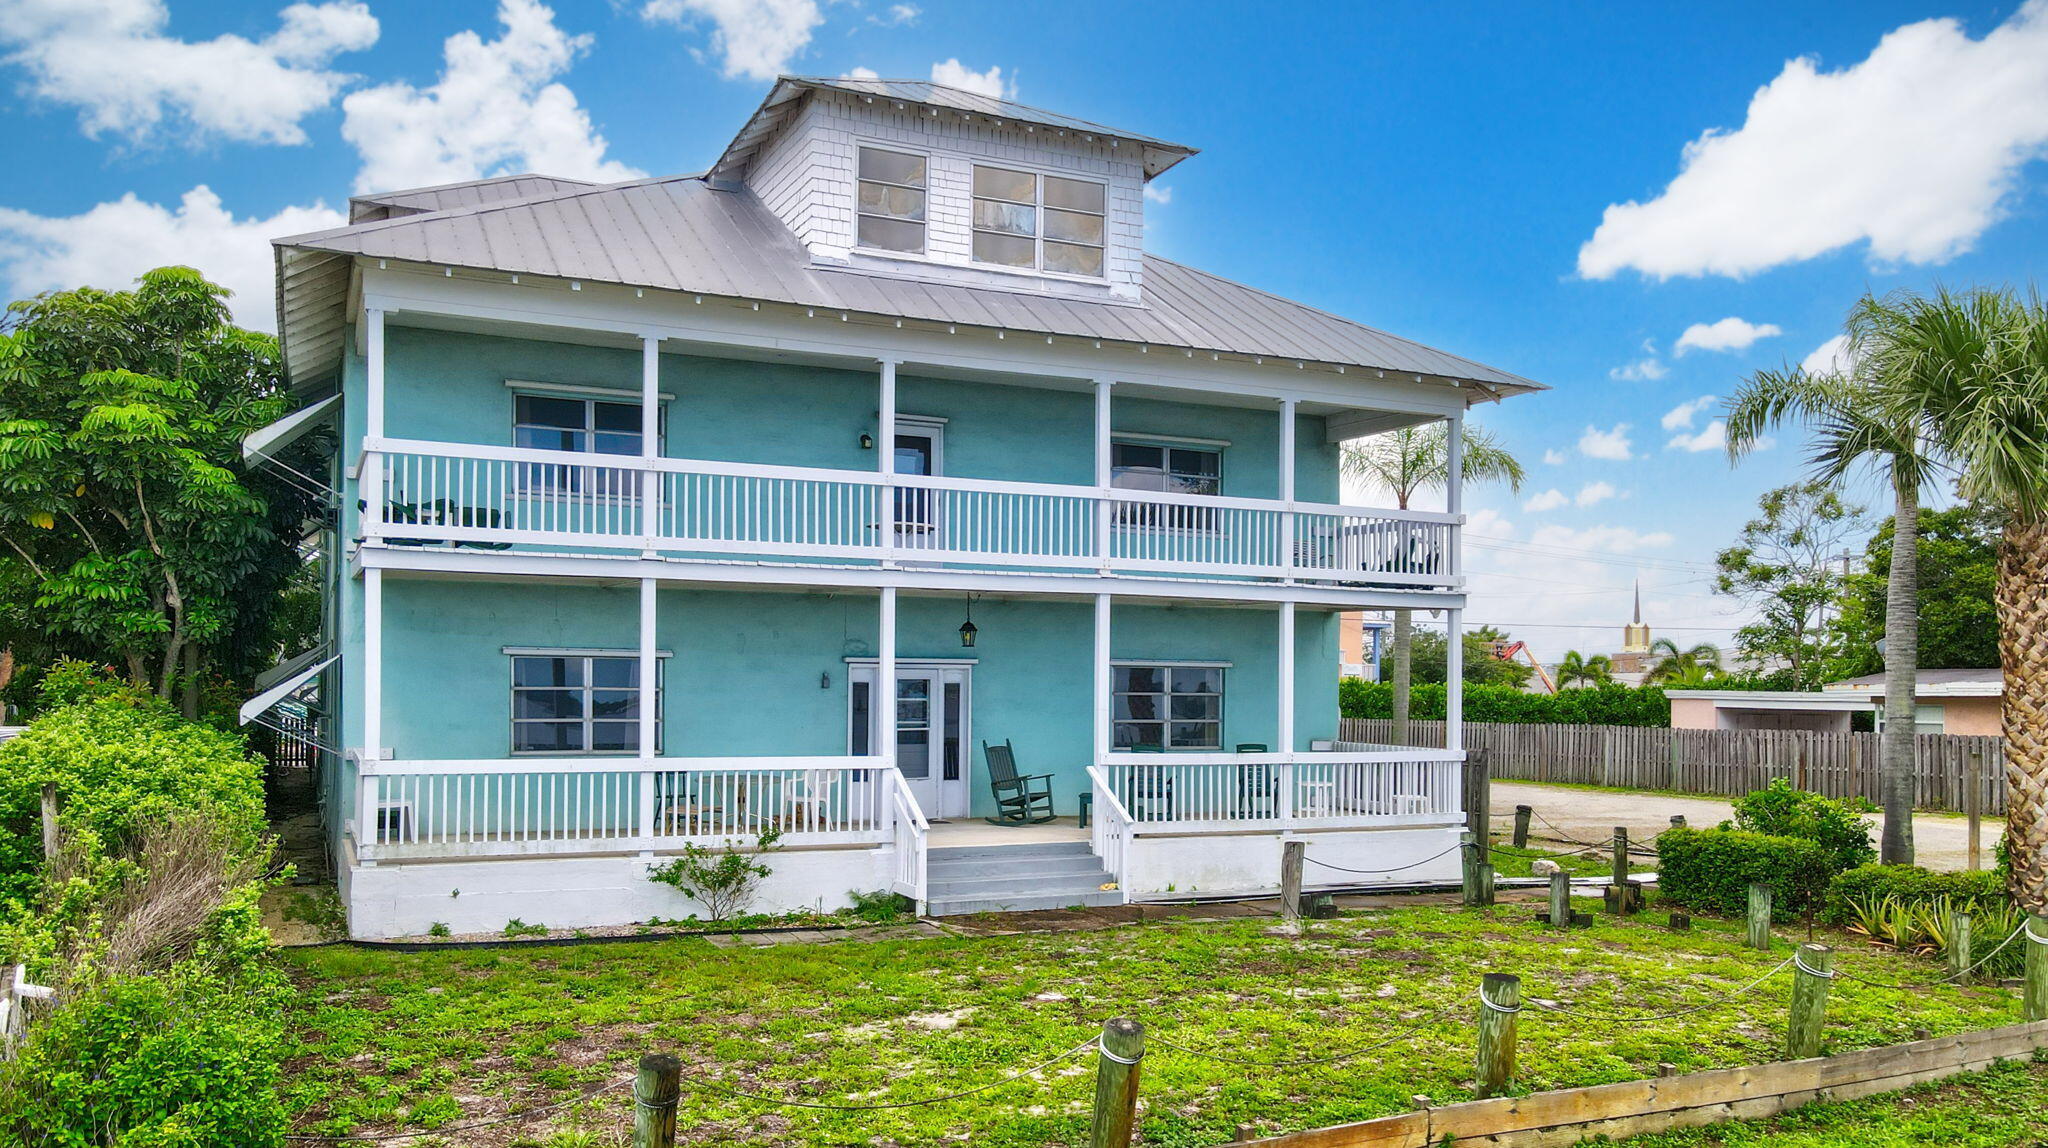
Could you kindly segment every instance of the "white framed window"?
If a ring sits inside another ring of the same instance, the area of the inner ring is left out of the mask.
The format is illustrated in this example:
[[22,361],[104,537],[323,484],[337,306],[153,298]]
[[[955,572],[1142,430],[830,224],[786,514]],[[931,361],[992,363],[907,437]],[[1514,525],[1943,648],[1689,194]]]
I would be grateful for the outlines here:
[[[529,652],[512,655],[511,741],[513,754],[593,754],[638,752],[638,728],[642,695],[637,654],[606,655],[565,652]],[[656,753],[660,752],[661,696],[658,680],[655,687]]]
[[[514,393],[514,445],[523,448],[617,456],[640,456],[643,446],[641,403],[532,393]],[[637,474],[622,468],[525,463],[518,468],[520,490],[573,496],[588,493],[629,498],[638,496]]]
[[1127,751],[1140,746],[1155,746],[1165,751],[1221,749],[1225,665],[1218,663],[1183,663],[1155,664],[1119,662],[1111,667],[1113,748]]
[[856,226],[856,242],[858,247],[921,255],[925,250],[926,229],[927,161],[925,156],[863,145],[858,150],[858,180]]
[[1103,277],[1106,221],[1106,184],[980,164],[973,165],[973,218],[972,257],[977,262],[1097,278]]
[[[1221,448],[1138,441],[1113,441],[1111,447],[1111,487],[1133,490],[1205,496],[1221,495],[1222,459]],[[1212,509],[1165,502],[1118,502],[1115,521],[1126,527],[1187,531],[1213,531],[1219,528],[1219,515]]]

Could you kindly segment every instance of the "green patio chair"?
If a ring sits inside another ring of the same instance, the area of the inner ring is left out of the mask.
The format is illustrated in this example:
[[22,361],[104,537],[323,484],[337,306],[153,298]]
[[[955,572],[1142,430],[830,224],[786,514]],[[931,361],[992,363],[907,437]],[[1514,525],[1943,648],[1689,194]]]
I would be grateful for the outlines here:
[[[1171,770],[1164,766],[1134,766],[1130,776],[1130,788],[1126,802],[1134,819],[1141,821],[1172,821],[1175,817],[1174,777]],[[1129,753],[1156,754],[1164,752],[1162,745],[1140,742],[1129,747]],[[1154,815],[1163,812],[1163,816]]]
[[[1241,819],[1278,817],[1277,791],[1278,781],[1276,767],[1267,763],[1242,763],[1237,766],[1238,815]],[[1239,743],[1235,748],[1236,754],[1269,753],[1269,747],[1262,743]]]
[[1020,775],[1016,766],[1012,742],[1007,738],[1001,746],[993,746],[984,740],[982,747],[998,815],[983,819],[990,824],[1020,826],[1046,823],[1055,819],[1051,787],[1052,775]]

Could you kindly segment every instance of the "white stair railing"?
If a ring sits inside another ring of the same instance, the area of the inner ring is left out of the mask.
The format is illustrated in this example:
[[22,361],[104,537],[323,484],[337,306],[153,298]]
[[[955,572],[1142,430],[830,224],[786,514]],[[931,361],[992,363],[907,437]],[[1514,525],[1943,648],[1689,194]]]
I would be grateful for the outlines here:
[[1091,833],[1091,850],[1100,860],[1104,869],[1121,889],[1125,883],[1131,819],[1110,781],[1104,766],[1091,766],[1086,769],[1092,785],[1093,799]]
[[923,913],[927,902],[927,852],[929,824],[901,772],[895,769],[879,770],[887,791],[896,864],[891,890],[914,901],[918,912]]

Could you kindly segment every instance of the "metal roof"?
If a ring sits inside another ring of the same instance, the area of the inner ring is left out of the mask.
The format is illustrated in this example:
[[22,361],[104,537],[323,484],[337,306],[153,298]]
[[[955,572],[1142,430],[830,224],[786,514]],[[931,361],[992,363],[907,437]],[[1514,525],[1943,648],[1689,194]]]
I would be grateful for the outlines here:
[[1161,258],[1145,255],[1143,302],[1079,298],[1046,290],[973,286],[820,265],[749,191],[715,189],[701,176],[679,176],[603,185],[365,222],[278,240],[281,330],[288,369],[297,384],[333,369],[341,350],[348,261],[359,256],[439,266],[611,283],[903,319],[1383,370],[1475,384],[1491,397],[1544,388],[1530,380]]
[[813,91],[834,91],[869,99],[879,99],[1009,123],[1029,124],[1132,143],[1138,148],[1147,181],[1198,151],[1194,148],[979,93],[922,80],[809,77],[781,75],[765,99],[710,170],[715,177],[741,176],[756,154]]
[[350,223],[357,223],[548,194],[554,194],[599,186],[587,181],[522,173],[393,192],[356,196],[350,199]]

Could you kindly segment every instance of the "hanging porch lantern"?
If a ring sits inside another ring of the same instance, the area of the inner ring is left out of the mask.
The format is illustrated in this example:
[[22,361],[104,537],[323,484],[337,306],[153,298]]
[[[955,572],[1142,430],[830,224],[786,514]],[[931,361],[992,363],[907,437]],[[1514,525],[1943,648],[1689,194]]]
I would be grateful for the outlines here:
[[961,644],[963,648],[971,648],[975,647],[978,629],[972,621],[971,612],[973,597],[971,594],[967,600],[967,610],[966,619],[959,629]]

